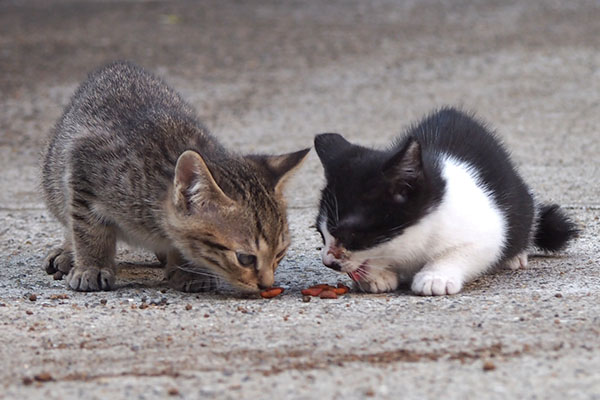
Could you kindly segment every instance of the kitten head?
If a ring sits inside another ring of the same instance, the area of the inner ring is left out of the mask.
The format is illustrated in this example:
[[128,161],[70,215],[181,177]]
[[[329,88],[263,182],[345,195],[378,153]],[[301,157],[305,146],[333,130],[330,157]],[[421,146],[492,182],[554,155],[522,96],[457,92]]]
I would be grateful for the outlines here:
[[353,273],[364,271],[367,263],[382,268],[390,267],[394,261],[377,251],[389,241],[403,234],[404,230],[418,221],[427,211],[433,199],[432,180],[424,165],[421,145],[411,136],[387,150],[375,150],[352,144],[337,134],[322,134],[315,137],[315,148],[323,165],[327,183],[322,193],[316,225],[325,243],[322,253],[323,263],[330,268],[347,273],[354,279]]
[[245,291],[255,291],[273,286],[274,272],[290,244],[283,189],[287,180],[308,154],[309,148],[298,152],[276,156],[264,156],[254,155],[241,158],[229,158],[225,161],[208,164],[208,159],[193,151],[186,151],[178,159],[172,188],[167,203],[169,233],[175,245],[190,263],[185,269],[206,268],[222,277],[235,286]]

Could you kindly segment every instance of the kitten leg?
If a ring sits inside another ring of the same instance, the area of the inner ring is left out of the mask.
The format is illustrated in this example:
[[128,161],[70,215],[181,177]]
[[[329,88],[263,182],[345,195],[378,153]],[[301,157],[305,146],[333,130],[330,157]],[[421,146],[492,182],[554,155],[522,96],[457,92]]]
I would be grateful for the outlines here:
[[167,264],[167,254],[162,252],[156,252],[155,255],[159,262],[161,266],[166,266]]
[[428,296],[433,295],[449,295],[459,293],[464,283],[485,271],[489,266],[493,264],[496,252],[492,251],[488,248],[470,248],[472,249],[461,248],[450,252],[441,257],[429,262],[414,276],[411,288],[414,293]]
[[[184,292],[203,292],[215,290],[217,286],[217,281],[210,271],[199,268],[195,266],[189,266],[188,270],[185,265],[189,264],[181,255],[178,251],[173,249],[167,255],[167,260],[165,272],[165,278],[169,287]],[[190,272],[198,269],[198,273]],[[186,268],[185,270],[181,268]]]
[[386,269],[375,269],[367,267],[368,269],[364,277],[356,282],[357,287],[361,290],[371,293],[380,293],[393,291],[398,288],[398,275],[393,271]]
[[63,278],[71,269],[73,265],[73,256],[71,243],[69,239],[66,239],[62,246],[57,248],[52,249],[43,262],[43,268],[48,274],[53,275],[54,279],[59,280]]
[[111,290],[114,286],[116,275],[116,268],[114,262],[116,250],[116,232],[111,226],[102,224],[84,208],[74,206],[71,215],[71,223],[74,254],[74,266],[65,278],[68,286],[75,290],[86,291]]
[[523,269],[527,268],[528,262],[528,255],[526,252],[522,252],[513,258],[507,261],[505,264],[508,268],[512,270],[516,270],[520,268]]

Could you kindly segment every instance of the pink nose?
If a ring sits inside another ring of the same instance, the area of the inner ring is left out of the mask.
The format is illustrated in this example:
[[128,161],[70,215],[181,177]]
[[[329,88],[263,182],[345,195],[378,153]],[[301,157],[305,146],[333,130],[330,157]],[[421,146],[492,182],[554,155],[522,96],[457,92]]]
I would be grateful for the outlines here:
[[337,259],[341,259],[343,254],[343,252],[342,248],[332,245],[328,250],[327,254],[329,254],[333,256],[333,257]]
[[339,271],[341,270],[341,266],[338,261],[341,260],[344,253],[342,248],[333,245],[328,248],[326,253],[323,255],[322,260],[324,265],[334,270]]

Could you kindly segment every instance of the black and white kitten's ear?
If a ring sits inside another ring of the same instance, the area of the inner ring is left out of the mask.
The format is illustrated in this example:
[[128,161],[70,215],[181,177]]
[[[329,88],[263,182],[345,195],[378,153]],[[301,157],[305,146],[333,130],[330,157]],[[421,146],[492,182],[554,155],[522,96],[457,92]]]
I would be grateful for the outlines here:
[[421,154],[421,147],[417,140],[411,137],[407,141],[404,146],[389,159],[384,165],[382,169],[385,177],[391,184],[391,189],[394,200],[398,202],[403,202],[409,192],[415,188],[419,181],[423,176],[423,168]]
[[290,153],[279,155],[249,155],[245,158],[263,170],[266,176],[268,181],[275,192],[281,193],[288,180],[304,161],[310,151],[310,147],[302,150]]
[[195,205],[201,206],[208,203],[217,202],[223,205],[231,205],[234,201],[224,193],[215,180],[202,157],[197,153],[191,150],[187,150],[179,156],[175,169],[173,200],[176,207],[180,210],[186,212],[191,212]]
[[352,144],[345,139],[342,135],[335,133],[323,133],[315,136],[314,143],[316,151],[324,167],[326,168],[336,159],[339,154],[352,146]]

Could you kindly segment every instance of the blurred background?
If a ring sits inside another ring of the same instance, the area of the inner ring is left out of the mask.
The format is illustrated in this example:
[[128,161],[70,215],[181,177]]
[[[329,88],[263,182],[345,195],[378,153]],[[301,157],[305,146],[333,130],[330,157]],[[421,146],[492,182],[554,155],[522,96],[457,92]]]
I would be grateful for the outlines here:
[[[592,179],[596,169],[575,172],[571,167],[598,154],[598,103],[600,96],[600,3],[596,1],[501,1],[467,0],[286,1],[34,0],[0,0],[0,151],[4,178],[12,182],[0,192],[0,201],[39,202],[34,180],[38,153],[47,134],[76,87],[91,70],[114,59],[129,59],[159,74],[195,106],[201,119],[225,144],[241,151],[282,152],[310,145],[315,133],[336,131],[364,144],[384,145],[411,123],[436,107],[447,104],[464,106],[492,124],[508,143],[533,186],[559,201],[571,203],[591,200],[594,195],[580,179]],[[314,173],[306,184],[319,189],[313,178],[321,172],[314,156],[306,167]],[[310,190],[294,202],[314,204],[318,190]],[[555,188],[562,183],[578,186],[576,196]],[[558,158],[550,155],[557,146],[565,150]],[[550,183],[543,177],[552,174]]]

